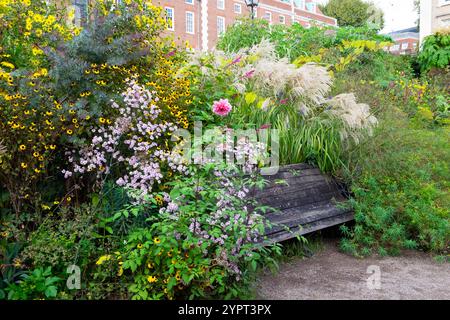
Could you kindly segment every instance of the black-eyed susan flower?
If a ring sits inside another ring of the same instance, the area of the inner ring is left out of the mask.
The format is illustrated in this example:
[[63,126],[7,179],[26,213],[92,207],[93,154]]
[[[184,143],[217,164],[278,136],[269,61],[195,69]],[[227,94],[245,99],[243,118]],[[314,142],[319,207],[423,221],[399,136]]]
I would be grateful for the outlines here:
[[25,151],[26,150],[26,146],[22,144],[22,145],[19,146],[19,150],[21,151]]
[[157,278],[154,276],[148,276],[147,279],[148,282],[151,283],[157,282]]
[[153,242],[156,244],[158,244],[162,241],[157,237],[156,236],[153,240]]

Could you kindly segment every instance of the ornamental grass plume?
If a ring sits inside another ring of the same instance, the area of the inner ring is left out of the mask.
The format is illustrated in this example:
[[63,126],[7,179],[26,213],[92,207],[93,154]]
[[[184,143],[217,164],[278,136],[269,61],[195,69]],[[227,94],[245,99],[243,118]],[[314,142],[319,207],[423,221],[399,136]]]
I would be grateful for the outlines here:
[[351,137],[358,144],[362,133],[365,131],[371,134],[374,126],[378,123],[377,118],[370,113],[370,108],[367,104],[357,103],[356,96],[352,93],[344,93],[336,96],[326,102],[331,108],[327,112],[342,121],[345,126],[341,132],[341,137],[344,139]]
[[[289,62],[288,58],[277,58],[274,45],[265,40],[259,44],[254,46],[248,50],[250,56],[254,61],[245,67],[243,75],[243,79],[249,79],[257,89],[263,93],[269,94],[276,97],[283,96],[294,100],[301,99],[306,99],[318,105],[323,102],[331,87],[332,81],[327,69],[314,63],[308,63],[299,68]],[[238,55],[242,56],[245,52],[241,51]],[[251,77],[247,76],[251,72]]]

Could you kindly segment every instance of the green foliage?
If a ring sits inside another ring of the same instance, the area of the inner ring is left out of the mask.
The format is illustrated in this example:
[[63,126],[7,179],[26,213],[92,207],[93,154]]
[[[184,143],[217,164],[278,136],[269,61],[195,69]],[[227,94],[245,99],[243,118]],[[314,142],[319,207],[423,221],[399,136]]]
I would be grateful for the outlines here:
[[7,291],[9,300],[22,300],[45,299],[53,299],[57,297],[58,291],[57,285],[62,279],[53,275],[52,273],[51,266],[45,269],[41,268],[34,269],[32,272],[21,275],[22,281],[17,284],[12,284],[8,286]]
[[434,68],[446,68],[450,63],[450,29],[443,29],[430,36],[426,37],[422,45],[421,51],[418,57],[422,72],[426,72]]
[[375,7],[373,3],[360,0],[329,0],[326,4],[320,7],[323,13],[326,15],[336,18],[339,26],[351,26],[358,27],[366,25],[368,23],[376,24],[377,28],[382,29],[384,25],[384,13],[380,9]]
[[52,267],[53,272],[65,273],[66,268],[70,265],[77,265],[82,268],[89,264],[96,247],[94,233],[96,229],[95,220],[95,214],[89,206],[82,206],[81,208],[69,209],[62,209],[56,216],[48,215],[46,219],[39,225],[36,231],[29,234],[27,241],[27,245],[21,253],[21,261],[31,268],[42,266],[48,266]]
[[[276,51],[279,57],[286,57],[292,61],[301,56],[313,56],[318,54],[324,49],[328,49],[338,47],[343,41],[364,40],[369,40],[378,42],[391,41],[387,36],[378,35],[377,29],[368,26],[360,27],[342,27],[338,28],[313,26],[309,28],[305,28],[300,24],[296,23],[291,25],[269,25],[267,21],[262,19],[243,19],[240,23],[236,23],[229,27],[219,40],[217,47],[222,50],[229,52],[236,52],[241,49],[250,47],[259,43],[264,39],[268,40],[275,45]],[[247,31],[252,29],[252,33]]]
[[413,126],[401,111],[392,111],[387,113],[375,135],[358,156],[354,157],[353,167],[362,173],[354,181],[352,188],[354,195],[351,201],[355,211],[356,226],[352,231],[344,229],[344,234],[347,238],[342,241],[341,246],[345,251],[365,255],[371,254],[376,247],[381,254],[397,254],[403,249],[420,248],[437,252],[444,252],[448,249],[450,230],[450,199],[448,191],[450,178],[450,154],[448,146],[450,135],[448,128],[435,129]]

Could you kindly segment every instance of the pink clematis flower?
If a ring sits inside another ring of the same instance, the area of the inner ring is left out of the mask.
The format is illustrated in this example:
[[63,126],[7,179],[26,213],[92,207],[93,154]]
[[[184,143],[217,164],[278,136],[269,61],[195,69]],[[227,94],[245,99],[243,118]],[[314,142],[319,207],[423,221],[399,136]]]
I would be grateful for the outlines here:
[[215,114],[223,117],[228,115],[231,112],[232,108],[231,104],[229,103],[228,99],[220,99],[219,101],[215,101],[213,105],[213,111]]

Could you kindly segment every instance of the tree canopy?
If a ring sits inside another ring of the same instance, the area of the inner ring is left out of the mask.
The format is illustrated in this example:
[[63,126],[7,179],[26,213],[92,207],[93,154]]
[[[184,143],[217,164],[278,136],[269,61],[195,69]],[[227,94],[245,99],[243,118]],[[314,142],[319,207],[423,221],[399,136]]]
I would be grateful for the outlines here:
[[342,26],[350,26],[359,27],[367,24],[371,24],[381,29],[384,25],[384,14],[382,10],[377,7],[371,2],[367,2],[360,0],[329,0],[326,4],[320,7],[323,13],[329,16],[336,18],[339,25]]

